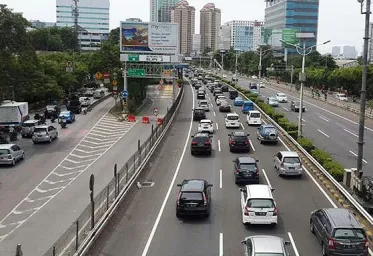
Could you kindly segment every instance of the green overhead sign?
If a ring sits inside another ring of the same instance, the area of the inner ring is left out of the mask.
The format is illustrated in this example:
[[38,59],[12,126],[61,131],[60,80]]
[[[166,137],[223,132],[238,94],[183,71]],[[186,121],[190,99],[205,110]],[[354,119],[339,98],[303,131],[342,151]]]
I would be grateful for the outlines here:
[[130,77],[144,77],[145,75],[145,69],[128,69],[128,71],[127,76]]
[[299,43],[299,39],[296,36],[296,34],[301,32],[299,28],[286,28],[282,30],[282,40],[288,43],[293,44],[297,44]]
[[131,62],[138,62],[139,60],[139,55],[128,55],[128,61]]

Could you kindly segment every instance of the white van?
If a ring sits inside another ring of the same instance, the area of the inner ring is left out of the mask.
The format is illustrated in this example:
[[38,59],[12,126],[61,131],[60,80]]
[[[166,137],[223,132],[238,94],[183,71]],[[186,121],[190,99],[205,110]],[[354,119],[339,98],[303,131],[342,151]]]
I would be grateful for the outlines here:
[[247,117],[247,121],[248,125],[261,125],[262,123],[261,117],[261,113],[259,111],[255,110],[252,110],[248,112]]

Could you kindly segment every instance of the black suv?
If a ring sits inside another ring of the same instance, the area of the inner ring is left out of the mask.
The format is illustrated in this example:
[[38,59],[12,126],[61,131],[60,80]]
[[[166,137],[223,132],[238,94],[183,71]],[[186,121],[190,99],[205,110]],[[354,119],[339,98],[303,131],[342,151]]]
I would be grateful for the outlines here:
[[254,183],[259,184],[259,170],[258,163],[259,161],[252,157],[244,156],[246,157],[238,157],[234,160],[233,161],[234,165],[234,169],[235,183],[238,184],[247,184]]
[[[292,101],[291,104],[291,110],[295,112],[299,112],[300,106],[300,102],[298,101]],[[302,108],[302,112],[305,112],[305,107],[303,104]]]
[[221,86],[222,93],[223,92],[228,92],[229,91],[229,87],[228,86],[224,84],[224,85]]
[[210,214],[211,200],[211,188],[213,185],[202,179],[191,179],[189,180],[185,180],[180,184],[176,185],[180,188],[178,195],[176,203],[176,217],[180,218],[184,216],[202,216],[207,218]]
[[311,213],[310,222],[310,229],[316,236],[321,243],[322,251],[322,255],[345,255],[364,256],[368,256],[368,251],[369,243],[365,231],[352,212],[346,209],[340,208],[329,208],[325,209],[320,209]]
[[230,152],[237,151],[242,151],[249,152],[250,150],[250,143],[248,138],[249,134],[245,134],[247,133],[241,131],[237,132],[233,132],[229,134],[228,133],[229,141]]
[[193,120],[195,121],[199,121],[203,119],[206,119],[206,114],[204,108],[198,107],[193,110]]
[[195,135],[191,136],[193,138],[191,144],[191,154],[194,155],[197,153],[204,153],[210,156],[212,151],[212,144],[211,140],[212,136],[207,133],[196,133]]
[[229,98],[233,100],[237,97],[239,96],[238,91],[234,90],[229,90]]

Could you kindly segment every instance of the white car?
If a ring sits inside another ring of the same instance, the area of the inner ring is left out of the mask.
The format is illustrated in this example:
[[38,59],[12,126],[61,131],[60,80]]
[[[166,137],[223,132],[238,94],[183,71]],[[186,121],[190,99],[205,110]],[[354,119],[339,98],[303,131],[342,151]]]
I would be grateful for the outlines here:
[[287,97],[285,93],[277,93],[275,97],[276,97],[277,101],[280,103],[287,103],[288,101]]
[[205,132],[210,133],[214,133],[214,131],[213,122],[211,120],[207,119],[203,119],[201,120],[200,121],[200,122],[198,126],[198,132],[200,133]]
[[209,102],[207,100],[203,100],[201,101],[200,101],[198,105],[206,111],[204,112],[208,112],[210,111]]
[[222,101],[226,101],[226,97],[223,95],[219,96],[218,96],[216,100],[216,104],[219,106],[220,106]]
[[261,117],[261,113],[259,111],[255,110],[252,110],[248,112],[247,117],[247,121],[248,125],[261,125],[262,123]]
[[230,113],[226,115],[225,120],[225,127],[228,128],[239,128],[241,125],[239,117],[239,115],[234,113]]
[[79,100],[81,104],[82,107],[88,107],[91,103],[91,102],[90,98],[86,97],[80,97]]
[[348,100],[348,99],[345,94],[341,93],[339,93],[335,95],[335,98],[341,101],[343,101],[347,102]]
[[222,78],[223,76],[223,78],[227,78],[227,75],[223,74]]
[[259,83],[260,88],[265,88],[265,84],[262,82]]

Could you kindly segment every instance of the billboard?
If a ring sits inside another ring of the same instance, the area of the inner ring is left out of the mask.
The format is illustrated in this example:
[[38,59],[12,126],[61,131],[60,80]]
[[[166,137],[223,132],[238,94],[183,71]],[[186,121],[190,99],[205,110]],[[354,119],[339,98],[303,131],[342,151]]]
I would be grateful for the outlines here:
[[144,53],[155,54],[160,53],[173,55],[178,54],[178,24],[174,23],[167,23],[145,22],[120,22],[120,51],[130,53]]

